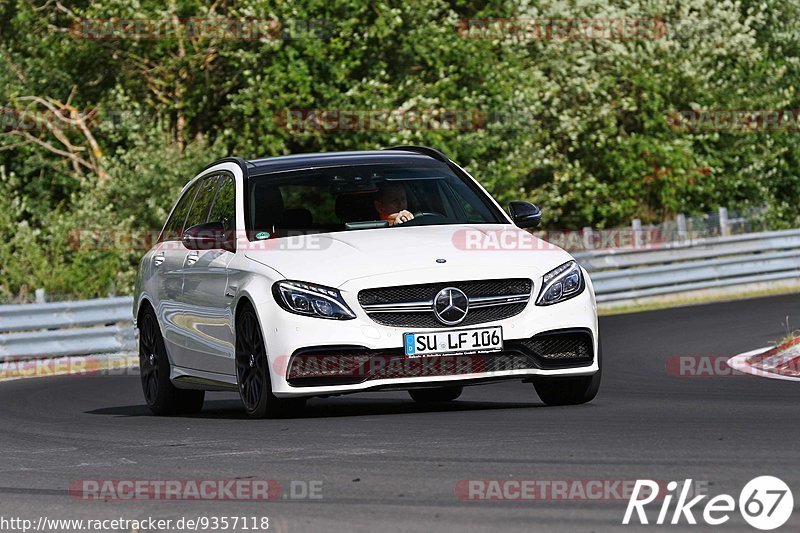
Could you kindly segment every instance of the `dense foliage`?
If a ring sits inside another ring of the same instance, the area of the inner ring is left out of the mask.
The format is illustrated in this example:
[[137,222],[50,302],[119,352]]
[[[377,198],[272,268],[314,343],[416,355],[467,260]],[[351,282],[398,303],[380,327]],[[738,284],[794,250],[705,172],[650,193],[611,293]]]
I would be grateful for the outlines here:
[[[785,127],[745,131],[714,122],[713,113],[736,110],[783,111],[797,110],[800,75],[800,10],[794,2],[693,0],[678,3],[667,0],[542,2],[395,0],[216,1],[210,6],[193,0],[151,1],[98,0],[77,2],[0,0],[0,298],[6,299],[41,286],[51,292],[87,296],[130,291],[140,250],[81,246],[75,230],[98,228],[125,230],[160,228],[179,188],[204,164],[226,154],[254,157],[313,151],[377,148],[395,144],[424,144],[439,148],[467,168],[501,200],[528,199],[541,205],[549,228],[626,225],[634,216],[649,221],[727,207],[766,206],[771,227],[797,226],[800,195],[798,134]],[[566,20],[657,20],[650,38],[580,39]],[[313,109],[334,120],[342,113],[393,112],[387,126],[326,128],[326,122],[299,121],[294,110],[306,118]],[[259,38],[211,32],[194,34],[185,21],[269,21]],[[534,37],[496,21],[483,27],[468,22],[485,19],[556,20],[564,33]],[[127,38],[117,20],[161,20],[169,31],[139,39]],[[677,120],[695,110],[699,121]]]

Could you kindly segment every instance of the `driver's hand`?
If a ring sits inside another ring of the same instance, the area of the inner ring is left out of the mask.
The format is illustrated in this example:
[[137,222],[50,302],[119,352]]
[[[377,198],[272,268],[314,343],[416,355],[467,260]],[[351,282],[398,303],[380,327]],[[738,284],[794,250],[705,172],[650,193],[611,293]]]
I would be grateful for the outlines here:
[[414,215],[410,212],[406,210],[403,210],[399,212],[388,216],[388,221],[390,226],[394,225],[398,225],[413,219]]

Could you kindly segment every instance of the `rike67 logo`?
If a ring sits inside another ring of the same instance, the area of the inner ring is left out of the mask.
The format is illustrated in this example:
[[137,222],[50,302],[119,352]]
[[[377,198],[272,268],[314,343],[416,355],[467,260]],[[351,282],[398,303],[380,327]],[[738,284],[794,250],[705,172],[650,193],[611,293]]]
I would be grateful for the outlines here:
[[[660,509],[654,523],[658,525],[697,524],[695,513],[707,524],[715,526],[725,524],[737,508],[737,502],[732,495],[724,494],[717,495],[702,504],[707,495],[703,494],[689,499],[692,480],[687,478],[681,487],[675,480],[666,484],[666,494],[659,494],[659,488],[664,486],[652,480],[637,480],[627,506],[622,524],[629,525],[632,519],[643,525],[650,524],[645,507],[659,499]],[[761,476],[753,479],[744,486],[738,497],[738,509],[745,521],[753,527],[762,530],[773,530],[785,524],[790,518],[794,504],[792,492],[781,479],[771,476]],[[676,505],[671,511],[673,499]],[[658,508],[658,502],[652,509]]]

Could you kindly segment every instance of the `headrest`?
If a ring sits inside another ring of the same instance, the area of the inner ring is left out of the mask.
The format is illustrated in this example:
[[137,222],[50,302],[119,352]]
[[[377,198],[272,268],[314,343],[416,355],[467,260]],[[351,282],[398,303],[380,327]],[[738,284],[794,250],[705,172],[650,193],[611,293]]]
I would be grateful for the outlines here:
[[277,186],[271,185],[262,185],[254,190],[253,202],[255,211],[254,220],[254,230],[270,231],[272,227],[280,222],[283,216],[284,205],[282,196]]
[[337,195],[335,206],[335,211],[340,220],[345,223],[349,222],[370,221],[379,220],[379,216],[373,205],[375,196],[375,192],[360,192]]
[[291,208],[284,211],[280,225],[285,228],[294,229],[310,229],[313,225],[313,215],[308,209],[302,208]]

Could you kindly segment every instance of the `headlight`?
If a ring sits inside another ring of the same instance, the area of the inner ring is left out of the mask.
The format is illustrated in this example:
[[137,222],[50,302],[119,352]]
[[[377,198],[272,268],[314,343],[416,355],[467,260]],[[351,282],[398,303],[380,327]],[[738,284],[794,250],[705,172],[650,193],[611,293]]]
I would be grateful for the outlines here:
[[355,318],[355,314],[351,311],[341,296],[340,292],[335,289],[319,285],[296,281],[278,281],[273,286],[273,294],[278,304],[287,311],[300,315],[331,319],[344,320]]
[[543,284],[535,305],[543,306],[550,305],[564,301],[574,297],[581,293],[585,287],[585,283],[581,269],[575,261],[570,261],[546,273],[543,279]]

